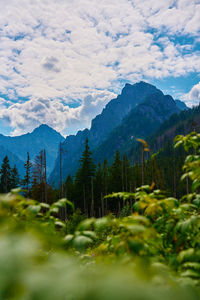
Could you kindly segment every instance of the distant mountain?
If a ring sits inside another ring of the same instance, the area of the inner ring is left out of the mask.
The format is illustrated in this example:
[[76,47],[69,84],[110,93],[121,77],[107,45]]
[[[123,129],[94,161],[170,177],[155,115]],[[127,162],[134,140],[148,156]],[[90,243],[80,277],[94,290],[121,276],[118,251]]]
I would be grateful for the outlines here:
[[[0,134],[0,146],[4,148],[6,152],[4,153],[11,153],[18,158],[18,161],[25,162],[27,157],[27,152],[29,152],[32,161],[38,153],[43,149],[46,149],[47,163],[47,172],[50,173],[54,165],[58,152],[58,147],[59,143],[64,141],[64,137],[63,137],[56,131],[47,125],[42,124],[33,131],[33,132],[18,136],[11,137]],[[20,171],[21,174],[21,170]]]
[[141,138],[144,139],[149,136],[158,129],[163,122],[168,119],[171,115],[175,113],[179,113],[180,111],[177,107],[175,102],[171,96],[160,93],[158,93],[148,96],[144,102],[140,104],[132,110],[119,126],[112,131],[107,139],[93,152],[93,156],[96,162],[102,162],[105,157],[108,161],[112,160],[116,151],[119,150],[121,154],[128,154],[133,145],[137,143],[137,138]]
[[[119,125],[125,116],[127,116],[130,111],[139,104],[145,101],[146,97],[154,94],[158,93],[162,94],[162,92],[152,85],[142,81],[133,85],[127,83],[123,89],[122,88],[122,93],[117,98],[110,101],[103,110],[102,113],[95,117],[92,121],[91,128],[88,133],[88,137],[92,146],[96,146],[102,142],[110,133],[113,129]],[[67,138],[66,141],[67,143]]]
[[177,99],[175,99],[175,102],[177,106],[180,110],[185,110],[189,109],[186,104],[182,101]]
[[[153,154],[161,149],[169,148],[168,147],[173,144],[174,137],[180,134],[185,135],[195,130],[195,131],[200,132],[200,105],[190,109],[185,110],[178,114],[172,115],[171,117],[161,124],[159,128],[149,136],[146,140],[150,148]],[[141,160],[141,147],[138,142],[138,144],[133,144],[128,153],[128,157],[130,158],[133,163]]]
[[8,156],[9,161],[11,168],[13,168],[15,164],[16,166],[18,171],[21,176],[24,176],[24,162],[21,160],[14,154],[6,149],[2,146],[0,146],[0,162],[1,164],[3,160],[6,155]]
[[[163,95],[163,93],[154,86],[144,82],[140,82],[133,85],[130,84],[126,84],[121,93],[117,98],[110,101],[103,110],[102,113],[92,120],[90,131],[87,129],[80,131],[75,135],[68,136],[62,145],[63,149],[65,150],[62,157],[62,165],[63,179],[69,174],[73,175],[77,169],[80,157],[84,147],[85,139],[88,138],[90,146],[93,152],[99,147],[101,149],[101,144],[105,141],[107,148],[104,149],[110,149],[111,145],[105,140],[112,139],[112,134],[116,137],[115,146],[117,142],[121,143],[118,138],[117,134],[114,130],[124,122],[124,119],[131,113],[130,121],[125,119],[130,125],[134,122],[135,126],[139,126],[138,134],[141,132],[142,128],[145,136],[151,133],[155,129],[168,117],[173,113],[181,111],[177,107],[172,97]],[[57,158],[55,166],[50,176],[50,182],[56,185],[58,184],[59,176],[59,158]],[[121,139],[128,139],[129,134],[133,135],[137,134],[137,127],[132,134],[124,129],[124,137]],[[110,153],[117,150],[114,146]],[[155,108],[153,104],[153,101],[159,107]],[[164,102],[166,111],[162,108]],[[136,117],[140,125],[134,120]],[[140,105],[145,102],[149,104]],[[143,118],[144,122],[142,126],[142,118]],[[99,158],[100,151],[98,155],[95,156]],[[151,96],[153,95],[157,95],[153,98]],[[158,98],[161,102],[159,104]],[[148,122],[152,123],[150,126]],[[134,109],[136,109],[135,114]]]
[[176,115],[172,116],[166,121],[165,121],[153,135],[149,137],[149,143],[151,147],[154,152],[163,147],[165,143],[167,140],[171,142],[172,142],[176,135],[182,134],[185,135],[193,131],[195,131],[199,132],[200,130],[200,105],[190,109],[182,111],[179,115]]

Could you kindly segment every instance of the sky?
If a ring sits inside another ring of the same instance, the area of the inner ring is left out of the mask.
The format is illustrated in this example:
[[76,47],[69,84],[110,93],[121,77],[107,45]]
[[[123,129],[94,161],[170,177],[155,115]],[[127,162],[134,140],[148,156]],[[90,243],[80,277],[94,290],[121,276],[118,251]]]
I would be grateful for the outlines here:
[[86,127],[90,127],[91,119],[101,112],[108,102],[119,94],[126,82],[133,84],[141,80],[154,84],[166,94],[170,94],[175,98],[183,100],[190,106],[198,104],[200,99],[200,0],[69,0],[0,0],[0,133],[14,136],[29,132],[41,124],[47,124],[66,136]]

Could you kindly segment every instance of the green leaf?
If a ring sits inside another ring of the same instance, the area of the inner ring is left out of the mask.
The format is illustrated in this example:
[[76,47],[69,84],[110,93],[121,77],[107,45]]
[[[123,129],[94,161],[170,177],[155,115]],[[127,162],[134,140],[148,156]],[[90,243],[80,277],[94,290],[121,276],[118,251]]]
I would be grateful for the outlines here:
[[74,211],[74,204],[72,202],[65,198],[61,198],[63,199],[59,199],[57,202],[53,203],[52,207],[57,207],[59,208],[66,207],[66,205],[72,206],[71,207]]
[[39,205],[29,205],[27,208],[27,210],[36,215],[38,214],[41,209],[41,206]]
[[92,239],[88,237],[80,235],[76,237],[75,238],[73,241],[74,246],[77,250],[81,251],[88,247],[89,245],[93,243]]
[[95,218],[92,218],[84,220],[78,225],[77,230],[83,231],[84,230],[90,229],[95,220]]
[[95,229],[99,231],[103,230],[106,226],[107,227],[110,222],[110,219],[107,217],[102,217],[104,218],[100,218],[95,220],[95,224],[93,225],[95,225]]
[[184,250],[179,253],[178,257],[178,261],[181,262],[189,261],[193,261],[195,260],[195,256],[194,254],[195,252],[193,248],[189,248],[191,249]]
[[65,226],[64,222],[58,221],[56,221],[55,224],[57,227],[64,228]]
[[194,200],[193,201],[194,206],[195,204],[199,209],[200,205],[200,199],[199,198]]
[[86,236],[94,240],[98,239],[97,238],[97,236],[95,232],[91,231],[82,231],[81,233],[85,236]]
[[69,207],[70,205],[74,212],[75,209],[74,204],[70,201],[67,199],[65,199],[67,205],[68,203]]
[[55,213],[56,215],[59,211],[59,208],[58,207],[54,207],[50,209],[50,213]]
[[181,276],[184,277],[199,278],[200,278],[200,273],[192,270],[188,270],[186,271],[181,273]]
[[185,263],[184,263],[182,267],[185,269],[192,269],[196,271],[200,271],[200,263],[196,262],[187,262]]
[[49,209],[50,207],[50,205],[46,203],[40,203],[40,204],[42,208],[46,208]]
[[131,224],[129,226],[129,224],[124,226],[130,231],[135,234],[139,234],[144,233],[145,230],[146,232],[146,227],[142,225],[136,224]]
[[64,243],[67,244],[68,244],[73,240],[74,236],[71,234],[69,234],[65,236],[64,239]]

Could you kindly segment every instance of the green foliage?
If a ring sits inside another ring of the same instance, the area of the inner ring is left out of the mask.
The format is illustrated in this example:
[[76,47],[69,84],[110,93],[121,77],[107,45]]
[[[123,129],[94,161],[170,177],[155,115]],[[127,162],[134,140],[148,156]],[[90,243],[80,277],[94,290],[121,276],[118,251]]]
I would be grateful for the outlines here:
[[125,205],[124,205],[120,213],[120,218],[121,218],[131,215],[132,209],[130,204],[128,203]]
[[0,299],[81,299],[85,300],[92,299],[97,300],[104,299],[169,300],[195,300],[200,298],[200,218],[199,214],[200,198],[198,191],[199,151],[194,138],[198,134],[192,134],[185,137],[177,138],[178,143],[188,149],[192,147],[196,152],[191,161],[188,157],[183,167],[193,184],[196,183],[193,194],[187,194],[179,200],[156,188],[154,184],[141,186],[133,193],[123,192],[113,193],[105,197],[104,200],[124,204],[120,217],[109,215],[99,218],[85,218],[78,210],[65,222],[60,217],[60,212],[67,204],[72,210],[75,206],[66,199],[61,199],[51,205],[33,200],[26,200],[18,189],[0,196]]
[[22,229],[27,230],[37,227],[41,227],[43,231],[50,231],[51,234],[56,235],[57,231],[64,236],[66,225],[59,217],[60,209],[69,205],[73,207],[72,203],[66,199],[61,199],[51,205],[45,203],[41,203],[37,201],[30,199],[27,200],[20,195],[21,189],[14,189],[9,193],[5,195],[0,195],[0,216],[2,216],[2,221],[5,221],[5,223],[10,219],[10,224],[14,225],[16,224],[17,228],[22,226]]
[[77,209],[73,214],[69,216],[69,217],[66,221],[66,233],[70,234],[74,232],[79,223],[85,219],[86,219],[86,216],[82,214],[80,209]]
[[183,169],[185,173],[183,174],[182,179],[189,178],[192,180],[192,187],[193,191],[195,191],[199,189],[200,185],[200,151],[199,147],[200,143],[200,134],[199,134],[195,132],[192,132],[186,136],[184,136],[180,135],[175,138],[175,147],[179,147],[177,146],[183,145],[185,151],[189,151],[191,148],[194,149],[194,154],[190,155],[187,156]]

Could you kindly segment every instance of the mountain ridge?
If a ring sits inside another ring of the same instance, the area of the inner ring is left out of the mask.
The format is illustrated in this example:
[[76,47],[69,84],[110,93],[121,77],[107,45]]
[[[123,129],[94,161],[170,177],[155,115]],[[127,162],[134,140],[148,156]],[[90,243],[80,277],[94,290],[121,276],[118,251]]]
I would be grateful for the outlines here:
[[[82,152],[84,148],[85,140],[87,137],[89,140],[89,144],[92,151],[95,149],[108,138],[109,134],[118,126],[119,126],[125,117],[134,109],[139,105],[144,102],[147,97],[156,94],[161,96],[159,97],[165,96],[162,92],[154,86],[148,83],[142,81],[132,85],[127,83],[122,90],[121,94],[107,104],[100,114],[93,119],[91,123],[91,128],[80,131],[75,135],[68,136],[62,144],[65,153],[63,153],[61,163],[62,167],[63,177],[64,179],[69,174],[74,175],[79,163],[78,163]],[[58,184],[59,176],[59,158],[58,156],[54,168],[49,178],[51,183]],[[181,111],[177,107],[172,97],[170,96],[166,96],[169,101],[173,101],[174,105],[174,109],[172,113]]]
[[150,96],[145,99],[147,100],[140,104],[128,114],[128,116],[123,120],[122,124],[117,127],[112,131],[110,135],[98,148],[94,150],[93,155],[96,162],[103,162],[104,157],[110,162],[114,156],[117,149],[122,154],[128,154],[129,150],[137,140],[138,137],[144,139],[158,129],[161,124],[166,120],[174,113],[179,113],[180,111],[176,106],[175,102],[171,96],[158,93]]
[[[52,168],[53,168],[54,162],[57,156],[58,146],[60,142],[64,141],[64,137],[59,133],[52,128],[45,124],[41,124],[41,125],[35,128],[32,132],[28,133],[18,136],[5,136],[0,133],[0,145],[9,152],[16,156],[20,161],[25,162],[27,158],[27,152],[29,152],[32,161],[39,153],[42,149],[46,149],[47,159],[47,172],[50,173]],[[21,168],[19,169],[20,175],[23,175]]]

